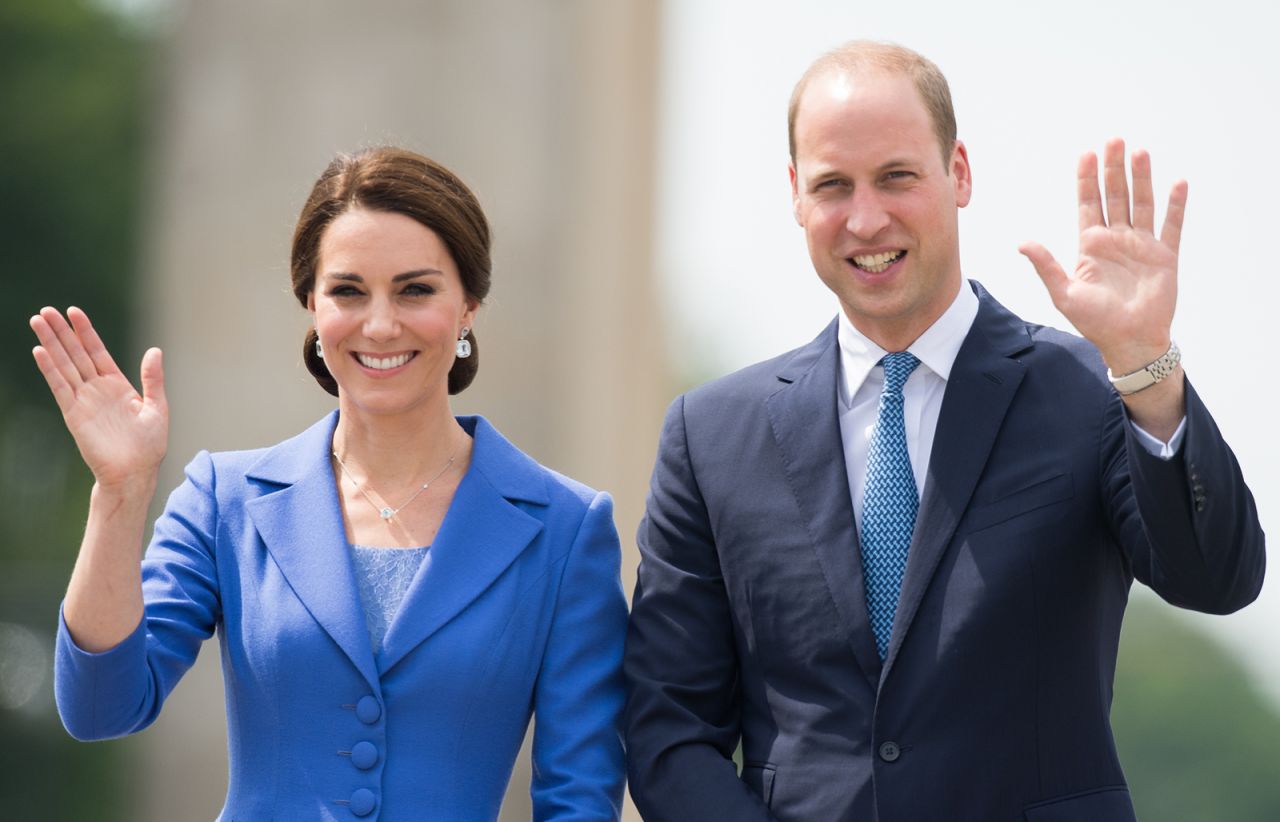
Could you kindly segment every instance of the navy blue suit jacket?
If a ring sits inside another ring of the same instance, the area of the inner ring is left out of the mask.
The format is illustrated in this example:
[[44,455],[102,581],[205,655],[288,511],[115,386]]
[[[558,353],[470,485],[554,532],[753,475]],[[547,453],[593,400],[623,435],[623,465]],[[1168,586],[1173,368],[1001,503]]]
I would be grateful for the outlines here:
[[417,573],[377,655],[371,645],[351,563],[330,455],[336,411],[301,434],[269,449],[199,455],[188,467],[186,480],[169,499],[143,563],[144,618],[131,636],[105,653],[91,654],[77,647],[62,623],[58,635],[55,691],[64,725],[79,739],[100,739],[139,731],[155,720],[168,693],[194,661],[202,641],[218,631],[227,701],[231,778],[221,820],[446,821],[475,822],[495,819],[530,717],[534,713],[532,799],[534,820],[616,820],[620,812],[624,771],[620,729],[623,689],[620,667],[627,609],[619,581],[620,554],[609,497],[544,468],[518,450],[480,416],[458,420],[475,439],[471,459],[420,573]]
[[[864,582],[836,411],[838,348],[835,322],[800,349],[701,387],[674,401],[666,420],[639,542],[642,556],[626,650],[628,759],[632,793],[646,820],[802,820],[806,822],[1049,821],[1131,822],[1135,817],[1112,739],[1109,712],[1120,625],[1132,580],[1139,579],[1174,604],[1212,613],[1236,610],[1256,597],[1263,576],[1264,543],[1252,498],[1229,449],[1195,392],[1187,386],[1187,434],[1178,457],[1162,462],[1138,445],[1095,348],[1077,337],[1020,321],[975,284],[981,307],[948,379],[888,656],[881,664],[867,618]],[[741,775],[730,758],[740,742]]]

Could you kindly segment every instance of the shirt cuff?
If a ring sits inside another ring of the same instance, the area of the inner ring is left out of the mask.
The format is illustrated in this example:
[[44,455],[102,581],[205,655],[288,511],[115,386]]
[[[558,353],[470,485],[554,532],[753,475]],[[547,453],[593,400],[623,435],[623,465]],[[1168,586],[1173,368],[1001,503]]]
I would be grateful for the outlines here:
[[1149,454],[1164,460],[1172,459],[1178,452],[1185,436],[1186,420],[1185,416],[1181,419],[1177,428],[1167,443],[1153,436],[1130,419],[1129,423],[1135,434],[1138,441]]

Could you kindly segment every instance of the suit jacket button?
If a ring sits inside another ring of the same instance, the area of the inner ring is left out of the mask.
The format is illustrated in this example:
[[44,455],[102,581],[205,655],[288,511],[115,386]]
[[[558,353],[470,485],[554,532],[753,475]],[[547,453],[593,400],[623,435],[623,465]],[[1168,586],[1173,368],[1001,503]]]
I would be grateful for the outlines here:
[[356,714],[358,719],[363,723],[367,725],[371,725],[377,722],[381,716],[382,710],[376,698],[370,695],[361,698],[356,705]]
[[881,744],[878,751],[881,759],[886,762],[894,762],[901,756],[901,749],[896,743],[889,741]]
[[362,770],[368,770],[376,765],[379,758],[379,754],[375,745],[367,741],[361,741],[354,746],[351,751],[352,763],[358,768]]
[[360,788],[353,792],[350,799],[350,809],[355,816],[363,817],[367,816],[373,812],[377,804],[375,795],[371,790],[364,788]]

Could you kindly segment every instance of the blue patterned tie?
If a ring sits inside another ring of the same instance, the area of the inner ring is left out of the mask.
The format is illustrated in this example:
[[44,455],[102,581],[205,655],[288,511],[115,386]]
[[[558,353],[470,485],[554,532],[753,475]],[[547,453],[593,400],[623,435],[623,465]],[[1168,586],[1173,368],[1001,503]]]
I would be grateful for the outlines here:
[[918,496],[905,436],[902,387],[919,362],[916,357],[907,352],[887,354],[881,361],[885,374],[885,382],[879,405],[878,419],[871,438],[867,461],[861,536],[861,549],[869,616],[881,661],[886,658],[918,507]]

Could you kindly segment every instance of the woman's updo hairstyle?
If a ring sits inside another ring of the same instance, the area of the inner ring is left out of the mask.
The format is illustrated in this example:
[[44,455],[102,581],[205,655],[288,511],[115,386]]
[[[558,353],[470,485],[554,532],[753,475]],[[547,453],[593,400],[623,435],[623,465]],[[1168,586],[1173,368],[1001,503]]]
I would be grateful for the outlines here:
[[[448,169],[428,158],[411,151],[394,147],[378,147],[335,157],[316,182],[300,214],[293,236],[290,273],[293,293],[305,308],[315,286],[317,262],[322,235],[332,222],[346,212],[356,208],[402,214],[416,220],[439,236],[456,264],[466,295],[480,305],[489,292],[491,275],[489,226],[477,199],[467,186]],[[469,357],[456,359],[448,375],[448,393],[457,394],[471,384],[478,370],[478,348],[474,329],[468,336],[473,350]],[[303,357],[308,370],[328,393],[338,396],[338,386],[315,349],[316,331],[311,327],[304,338]]]

